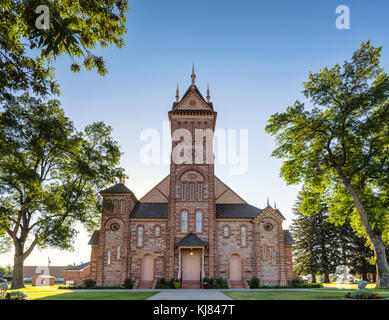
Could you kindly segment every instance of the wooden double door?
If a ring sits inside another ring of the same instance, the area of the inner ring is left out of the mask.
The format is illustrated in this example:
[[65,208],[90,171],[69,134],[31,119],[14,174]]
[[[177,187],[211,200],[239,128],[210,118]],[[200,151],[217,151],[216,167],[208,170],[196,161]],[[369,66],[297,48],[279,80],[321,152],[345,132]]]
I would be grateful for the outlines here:
[[200,250],[195,250],[191,251],[189,250],[185,250],[183,251],[182,262],[182,280],[187,281],[194,281],[198,280],[199,282],[201,275],[201,257]]

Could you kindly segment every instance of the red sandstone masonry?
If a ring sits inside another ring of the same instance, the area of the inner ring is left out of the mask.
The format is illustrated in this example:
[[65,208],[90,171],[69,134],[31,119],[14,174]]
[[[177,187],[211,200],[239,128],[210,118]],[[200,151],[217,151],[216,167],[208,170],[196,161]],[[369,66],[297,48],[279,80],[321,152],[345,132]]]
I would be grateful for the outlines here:
[[[142,277],[144,256],[152,256],[154,281],[159,278],[178,278],[178,249],[174,246],[190,232],[196,232],[195,217],[196,210],[203,212],[203,225],[202,232],[195,235],[208,244],[204,252],[204,266],[206,276],[230,279],[230,257],[237,254],[240,258],[242,280],[248,281],[253,276],[260,277],[262,285],[285,285],[293,279],[293,270],[291,245],[285,245],[281,218],[274,209],[268,206],[254,219],[216,219],[215,178],[213,164],[170,164],[168,206],[168,219],[130,219],[129,215],[138,200],[131,194],[104,194],[104,200],[113,200],[114,208],[113,212],[104,211],[102,215],[98,244],[92,245],[90,271],[90,276],[97,281],[97,285],[120,285],[128,276],[138,283]],[[186,114],[169,114],[172,132],[178,128],[191,130],[193,138],[195,128],[215,129],[216,114],[198,114],[191,112]],[[191,100],[197,101],[196,108],[202,110],[209,108],[193,90],[182,102],[180,109],[185,110],[184,106],[194,105]],[[225,186],[224,195],[220,196],[220,181],[218,203],[246,203],[242,199]],[[196,195],[194,200],[182,200],[182,183],[194,185]],[[181,210],[188,211],[188,232],[181,232]],[[138,247],[138,226],[144,226],[143,245]],[[246,226],[246,245],[242,245],[241,226]],[[202,183],[203,195],[201,201],[197,197],[198,183]],[[161,197],[158,193],[146,197],[150,202]],[[156,224],[161,227],[160,235],[156,237],[154,232]],[[113,222],[119,225],[119,231],[112,231],[111,226]],[[223,227],[229,226],[229,236],[225,238]],[[273,228],[267,231],[263,226],[272,223]],[[120,247],[120,257],[117,256],[117,247]],[[112,255],[108,264],[108,251]],[[173,148],[178,142],[173,142]]]

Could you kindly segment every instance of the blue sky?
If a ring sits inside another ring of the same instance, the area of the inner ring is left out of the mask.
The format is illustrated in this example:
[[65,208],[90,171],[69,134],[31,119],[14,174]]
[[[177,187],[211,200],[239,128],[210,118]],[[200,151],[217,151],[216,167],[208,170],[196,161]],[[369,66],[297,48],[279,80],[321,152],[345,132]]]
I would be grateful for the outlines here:
[[[271,114],[282,111],[297,99],[305,101],[301,93],[303,81],[307,80],[308,71],[314,72],[350,58],[363,41],[371,39],[374,46],[383,46],[382,65],[389,71],[389,37],[388,1],[341,0],[337,1],[327,0],[272,1],[170,0],[165,1],[131,0],[128,15],[126,46],[120,50],[113,47],[96,51],[104,56],[110,74],[102,78],[94,72],[83,71],[77,75],[69,71],[71,61],[67,56],[57,60],[57,77],[61,87],[61,101],[66,113],[79,129],[92,122],[102,120],[113,127],[113,136],[119,141],[123,153],[122,164],[129,178],[127,184],[139,198],[170,172],[168,165],[143,165],[139,159],[139,152],[144,143],[139,138],[141,131],[147,128],[162,129],[162,121],[167,120],[167,113],[174,99],[177,82],[182,94],[190,84],[191,65],[195,64],[197,77],[196,84],[204,94],[208,82],[214,107],[218,114],[217,127],[228,129],[249,129],[249,169],[245,175],[235,176],[229,175],[229,165],[216,166],[216,174],[248,202],[259,207],[265,207],[268,195],[271,202],[277,200],[277,205],[286,217],[284,228],[290,224],[293,217],[292,210],[299,187],[286,185],[279,175],[280,161],[269,156],[275,145],[273,139],[264,132],[264,128]],[[47,264],[47,257],[51,256],[52,266],[89,261],[90,249],[87,244],[88,238],[87,232],[81,228],[75,244],[75,252],[63,252],[56,250],[35,251],[26,261],[26,265]],[[349,6],[351,14],[351,30],[339,30],[335,27],[336,7],[343,4]],[[12,262],[12,254],[0,255],[0,265]]]

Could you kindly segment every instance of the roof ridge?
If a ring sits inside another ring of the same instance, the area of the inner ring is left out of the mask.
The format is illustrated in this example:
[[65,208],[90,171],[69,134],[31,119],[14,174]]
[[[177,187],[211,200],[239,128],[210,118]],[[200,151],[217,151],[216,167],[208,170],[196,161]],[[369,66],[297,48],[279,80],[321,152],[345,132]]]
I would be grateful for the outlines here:
[[[191,85],[186,91],[182,97],[178,102],[174,102],[173,104],[172,111],[176,111],[177,106],[181,104],[188,96],[191,92],[193,92],[198,95],[199,99],[211,110],[208,111],[214,111],[212,102],[207,102],[196,85]],[[193,111],[198,111],[197,109]]]

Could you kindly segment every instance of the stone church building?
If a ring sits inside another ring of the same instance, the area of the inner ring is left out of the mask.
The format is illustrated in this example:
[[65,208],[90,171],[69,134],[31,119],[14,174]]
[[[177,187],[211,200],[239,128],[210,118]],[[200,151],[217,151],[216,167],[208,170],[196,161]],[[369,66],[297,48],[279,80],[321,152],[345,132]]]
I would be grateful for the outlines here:
[[[282,227],[284,217],[278,209],[269,205],[262,209],[250,205],[216,176],[213,161],[197,161],[200,157],[204,160],[205,153],[198,151],[203,148],[192,148],[190,161],[178,163],[172,159],[170,166],[170,174],[139,200],[125,185],[124,181],[100,192],[105,202],[113,204],[103,210],[100,229],[94,232],[90,241],[91,248],[90,276],[100,286],[122,284],[125,279],[131,277],[135,282],[135,288],[154,288],[159,278],[174,279],[181,281],[183,288],[199,287],[203,277],[224,278],[231,287],[247,287],[249,279],[254,276],[258,277],[263,285],[287,285],[293,278],[291,247],[293,243],[290,233]],[[195,140],[195,129],[208,129],[214,131],[217,114],[210,99],[209,88],[205,100],[195,84],[196,75],[192,70],[192,84],[181,98],[177,89],[176,100],[168,113],[172,134],[179,129],[187,129]],[[180,142],[172,139],[172,150]]]

